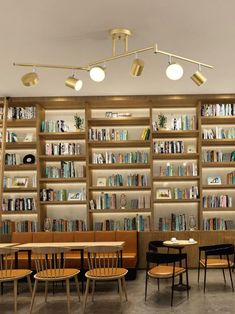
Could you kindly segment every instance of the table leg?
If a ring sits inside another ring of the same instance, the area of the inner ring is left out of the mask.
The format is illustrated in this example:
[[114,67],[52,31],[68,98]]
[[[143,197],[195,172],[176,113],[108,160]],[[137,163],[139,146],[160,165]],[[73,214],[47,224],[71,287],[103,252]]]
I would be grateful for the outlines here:
[[80,250],[81,254],[81,278],[82,290],[82,294],[84,290],[84,249],[82,249]]
[[[180,274],[179,277],[179,283],[176,285],[174,285],[174,290],[180,291],[184,291],[187,290],[187,284],[186,286],[183,282],[183,274]],[[179,249],[179,254],[182,254],[182,249],[181,247],[177,249]],[[182,261],[180,261],[179,266],[182,267]],[[188,288],[190,289],[190,285]]]

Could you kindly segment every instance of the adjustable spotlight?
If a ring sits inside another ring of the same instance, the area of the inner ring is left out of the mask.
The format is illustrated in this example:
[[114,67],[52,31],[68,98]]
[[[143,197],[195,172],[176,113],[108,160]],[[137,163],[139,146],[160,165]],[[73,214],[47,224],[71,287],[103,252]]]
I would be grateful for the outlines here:
[[133,76],[140,76],[144,68],[144,61],[140,59],[136,58],[133,62],[131,67],[130,72]]
[[33,72],[25,73],[27,74],[23,75],[21,79],[24,86],[28,87],[33,86],[38,84],[39,80],[38,74],[34,71]]
[[198,71],[195,72],[191,77],[191,78],[195,83],[195,84],[199,86],[203,84],[207,81],[207,79],[201,72],[201,66],[199,63],[198,67]]
[[181,65],[176,63],[170,63],[167,68],[166,70],[166,74],[169,79],[174,80],[179,80],[183,75],[183,69]]
[[65,82],[65,84],[66,86],[71,88],[77,91],[79,91],[82,87],[83,83],[82,80],[78,79],[77,79],[73,76],[71,76],[67,78]]
[[100,82],[104,80],[105,78],[105,72],[103,67],[99,66],[94,66],[96,67],[92,67],[89,71],[90,77],[93,81],[98,82]]

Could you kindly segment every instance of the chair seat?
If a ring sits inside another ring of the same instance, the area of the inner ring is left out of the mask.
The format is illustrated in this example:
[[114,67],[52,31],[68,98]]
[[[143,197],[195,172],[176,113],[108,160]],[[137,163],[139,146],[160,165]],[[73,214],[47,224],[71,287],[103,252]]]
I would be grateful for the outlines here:
[[70,268],[66,269],[62,269],[44,270],[39,272],[34,275],[34,278],[38,280],[46,280],[50,281],[63,280],[71,278],[75,276],[81,272],[77,269]]
[[124,277],[127,274],[128,270],[124,268],[95,268],[86,272],[85,276],[88,278],[93,279],[93,278],[99,280],[105,279],[106,280],[111,279],[115,279]]
[[[159,265],[154,267],[148,271],[148,275],[151,277],[158,278],[169,278],[173,276],[173,266],[171,266]],[[175,276],[176,276],[186,271],[184,268],[180,267],[175,267]]]
[[[207,268],[221,268],[228,267],[228,263],[227,259],[211,258],[209,259],[207,259]],[[200,263],[204,268],[205,266],[205,259],[201,259],[200,262]],[[230,267],[234,266],[232,261],[229,261]]]
[[7,269],[9,270],[0,270],[0,282],[2,281],[6,281],[11,280],[20,279],[31,274],[32,272],[31,270],[27,269],[11,269],[13,270]]

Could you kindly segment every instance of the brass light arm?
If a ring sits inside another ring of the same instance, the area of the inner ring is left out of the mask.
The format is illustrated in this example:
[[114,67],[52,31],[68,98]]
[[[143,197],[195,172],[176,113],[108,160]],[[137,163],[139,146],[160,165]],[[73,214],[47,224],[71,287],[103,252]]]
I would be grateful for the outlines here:
[[40,68],[63,69],[80,70],[89,71],[89,68],[87,67],[74,66],[56,65],[46,64],[28,63],[13,63],[14,66],[30,67],[35,68]]

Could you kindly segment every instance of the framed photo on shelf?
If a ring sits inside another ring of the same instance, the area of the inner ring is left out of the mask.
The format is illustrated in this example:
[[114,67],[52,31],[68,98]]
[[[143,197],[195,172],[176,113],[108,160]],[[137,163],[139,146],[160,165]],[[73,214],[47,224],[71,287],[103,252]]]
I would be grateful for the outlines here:
[[68,194],[68,200],[71,201],[81,200],[81,192],[75,191],[69,191]]
[[196,153],[196,147],[193,145],[188,145],[187,148],[187,153]]
[[163,188],[159,189],[157,189],[156,192],[156,198],[159,199],[171,199],[171,189]]
[[20,177],[16,176],[18,177],[14,177],[12,183],[12,188],[27,188],[28,186],[29,178],[27,177]]
[[207,179],[208,185],[218,185],[222,184],[222,181],[220,176],[209,176]]
[[106,186],[106,181],[107,183],[106,177],[100,177],[98,178],[97,179],[97,186]]

